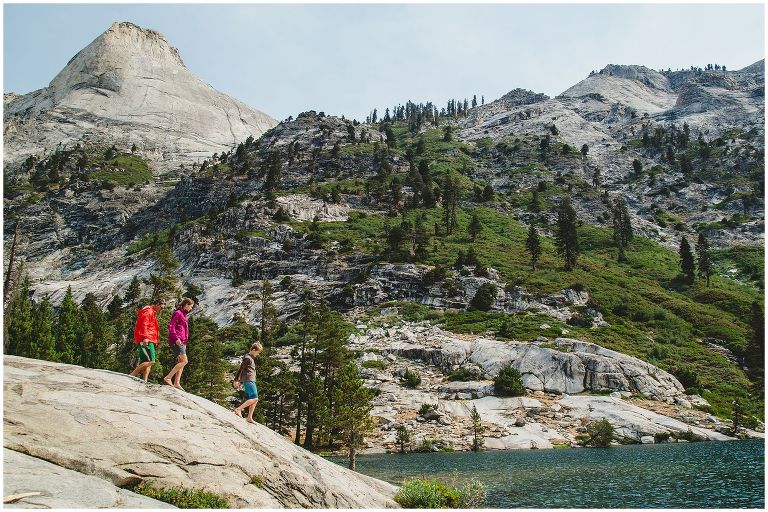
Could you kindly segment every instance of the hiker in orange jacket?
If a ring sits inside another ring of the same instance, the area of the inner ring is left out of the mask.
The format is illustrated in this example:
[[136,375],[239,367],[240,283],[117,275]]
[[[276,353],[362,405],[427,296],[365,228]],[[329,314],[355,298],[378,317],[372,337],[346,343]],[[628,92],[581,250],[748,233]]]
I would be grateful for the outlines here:
[[132,371],[130,375],[135,378],[143,371],[143,381],[147,382],[151,368],[156,360],[156,346],[159,340],[159,326],[157,320],[157,315],[163,308],[162,302],[158,299],[154,304],[142,307],[138,312],[138,316],[134,332],[134,341],[139,358],[139,362],[136,368]]

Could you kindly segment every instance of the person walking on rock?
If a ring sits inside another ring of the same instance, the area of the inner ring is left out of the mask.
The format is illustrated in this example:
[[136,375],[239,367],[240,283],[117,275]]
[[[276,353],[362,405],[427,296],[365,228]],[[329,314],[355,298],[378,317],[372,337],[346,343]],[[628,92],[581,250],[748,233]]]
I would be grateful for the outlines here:
[[168,330],[168,342],[171,349],[177,359],[177,363],[163,379],[165,383],[183,391],[180,381],[184,367],[188,362],[186,351],[189,336],[189,332],[187,316],[194,306],[194,300],[185,297],[181,301],[171,319]]
[[138,354],[139,362],[137,366],[131,373],[131,377],[137,378],[138,375],[143,372],[143,381],[147,382],[151,368],[156,360],[156,345],[159,339],[159,326],[157,320],[157,313],[161,311],[163,306],[161,301],[158,299],[151,305],[142,307],[138,312],[138,316],[134,332],[134,341]]
[[261,343],[256,342],[251,345],[249,353],[244,356],[239,369],[234,378],[233,382],[238,390],[242,388],[245,391],[247,399],[241,405],[234,409],[235,414],[241,417],[243,409],[248,408],[247,422],[254,423],[253,416],[258,400],[258,391],[256,385],[256,373],[255,358],[259,356],[263,349]]

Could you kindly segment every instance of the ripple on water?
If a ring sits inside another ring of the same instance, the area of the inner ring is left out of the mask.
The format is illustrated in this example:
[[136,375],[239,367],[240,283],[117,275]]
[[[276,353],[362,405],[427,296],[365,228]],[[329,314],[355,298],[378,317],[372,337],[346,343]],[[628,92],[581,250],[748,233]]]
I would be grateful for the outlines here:
[[[440,453],[375,455],[358,457],[358,471],[400,485],[405,478],[429,477],[460,481],[476,477],[488,486],[486,506],[502,508],[764,508],[764,440],[751,441],[627,446],[608,449],[534,450],[529,451]],[[344,459],[333,459],[341,465]]]

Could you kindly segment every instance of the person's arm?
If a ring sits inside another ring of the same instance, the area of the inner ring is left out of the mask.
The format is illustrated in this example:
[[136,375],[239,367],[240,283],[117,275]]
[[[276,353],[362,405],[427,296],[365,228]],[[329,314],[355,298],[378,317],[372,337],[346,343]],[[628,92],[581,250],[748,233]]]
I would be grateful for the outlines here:
[[174,314],[172,318],[169,326],[169,330],[171,334],[171,341],[176,343],[178,345],[182,344],[182,340],[183,330],[181,324],[181,320],[180,316],[182,313],[177,310]]
[[148,319],[146,314],[143,309],[139,310],[135,327],[134,332],[134,339],[135,343],[146,345],[148,341],[147,337]]

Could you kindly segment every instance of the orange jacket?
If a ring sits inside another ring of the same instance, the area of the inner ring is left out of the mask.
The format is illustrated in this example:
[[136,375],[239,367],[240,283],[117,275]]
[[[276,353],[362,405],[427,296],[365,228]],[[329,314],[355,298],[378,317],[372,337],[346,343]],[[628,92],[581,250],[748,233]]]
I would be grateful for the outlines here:
[[137,344],[146,339],[150,342],[157,344],[159,339],[159,326],[157,320],[155,311],[152,306],[145,306],[138,311],[138,316],[134,332],[134,343]]

